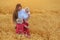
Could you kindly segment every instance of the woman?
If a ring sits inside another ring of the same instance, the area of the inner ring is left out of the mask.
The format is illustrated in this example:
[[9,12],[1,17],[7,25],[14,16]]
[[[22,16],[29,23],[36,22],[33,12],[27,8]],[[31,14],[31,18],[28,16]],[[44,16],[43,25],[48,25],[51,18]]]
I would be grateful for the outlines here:
[[[16,19],[18,19],[18,18],[23,18],[23,23],[24,25],[23,26],[24,26],[24,28],[18,30],[22,30],[23,33],[26,34],[27,37],[29,37],[30,35],[29,29],[26,26],[28,26],[28,23],[25,20],[24,18],[26,18],[26,16],[24,16],[25,14],[24,13],[25,13],[25,10],[24,9],[23,10],[21,4],[17,4],[14,13],[13,13],[13,21],[14,21],[14,23],[16,23]],[[20,27],[20,24],[18,24],[19,27]],[[17,32],[19,34],[19,32]],[[17,29],[17,27],[16,28]],[[17,31],[19,31],[17,30]],[[16,24],[17,25],[17,24]]]

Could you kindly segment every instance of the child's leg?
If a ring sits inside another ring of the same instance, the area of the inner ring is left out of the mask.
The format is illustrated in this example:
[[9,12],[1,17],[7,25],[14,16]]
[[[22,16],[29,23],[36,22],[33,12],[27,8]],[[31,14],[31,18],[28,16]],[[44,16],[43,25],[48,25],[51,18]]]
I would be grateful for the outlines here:
[[26,37],[30,36],[29,26],[28,28],[29,25],[28,22],[24,21],[23,25],[24,24],[25,25],[24,28],[24,33]]
[[29,28],[24,27],[24,33],[26,37],[29,37],[30,36],[30,32]]
[[27,22],[24,22],[24,34],[27,34],[28,24]]
[[26,33],[29,37],[30,35],[30,33],[29,29],[30,28],[26,29]]

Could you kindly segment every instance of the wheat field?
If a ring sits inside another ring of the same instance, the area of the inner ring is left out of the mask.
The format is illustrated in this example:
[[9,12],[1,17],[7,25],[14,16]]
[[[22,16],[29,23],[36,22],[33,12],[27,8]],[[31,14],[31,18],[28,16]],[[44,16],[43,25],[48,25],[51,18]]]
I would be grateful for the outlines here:
[[[10,0],[5,1],[7,0],[0,0],[0,40],[60,40],[60,1],[58,0],[50,0],[52,1],[48,0],[50,1],[46,0],[47,1],[41,0],[23,0],[25,1],[20,0],[16,1],[18,0],[12,0],[14,1]],[[20,37],[20,35],[16,34],[15,31],[15,25],[13,24],[12,17],[14,9],[17,3],[19,3],[20,2],[23,6],[23,8],[27,6],[30,8],[31,12],[31,16],[29,20],[29,25],[31,36],[31,38],[30,39],[25,37],[25,36]],[[29,3],[30,2],[32,3]],[[37,3],[36,4],[36,2],[37,2]]]

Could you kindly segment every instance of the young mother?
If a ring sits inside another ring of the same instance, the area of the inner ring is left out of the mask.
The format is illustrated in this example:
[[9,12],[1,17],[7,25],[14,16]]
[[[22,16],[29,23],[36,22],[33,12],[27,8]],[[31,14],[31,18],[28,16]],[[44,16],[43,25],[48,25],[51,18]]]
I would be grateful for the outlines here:
[[[14,23],[18,24],[16,23],[16,19],[21,18],[21,16],[24,15],[25,11],[26,10],[22,9],[22,5],[21,4],[17,4],[13,14],[13,19]],[[28,38],[30,35],[30,34],[28,26],[28,22],[26,22],[26,19],[25,21],[23,17],[23,25],[24,23],[27,27],[28,28],[24,27],[24,33]],[[26,14],[25,17],[28,21],[29,16],[30,17],[28,13],[28,17]],[[22,14],[23,15],[21,15],[21,14]]]

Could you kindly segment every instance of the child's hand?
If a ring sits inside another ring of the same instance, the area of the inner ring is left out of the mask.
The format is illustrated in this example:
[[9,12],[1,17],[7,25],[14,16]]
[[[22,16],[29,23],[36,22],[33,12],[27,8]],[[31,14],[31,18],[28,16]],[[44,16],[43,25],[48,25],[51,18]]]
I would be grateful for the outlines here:
[[15,30],[17,28],[15,25]]
[[29,27],[25,25],[24,25],[27,29]]

